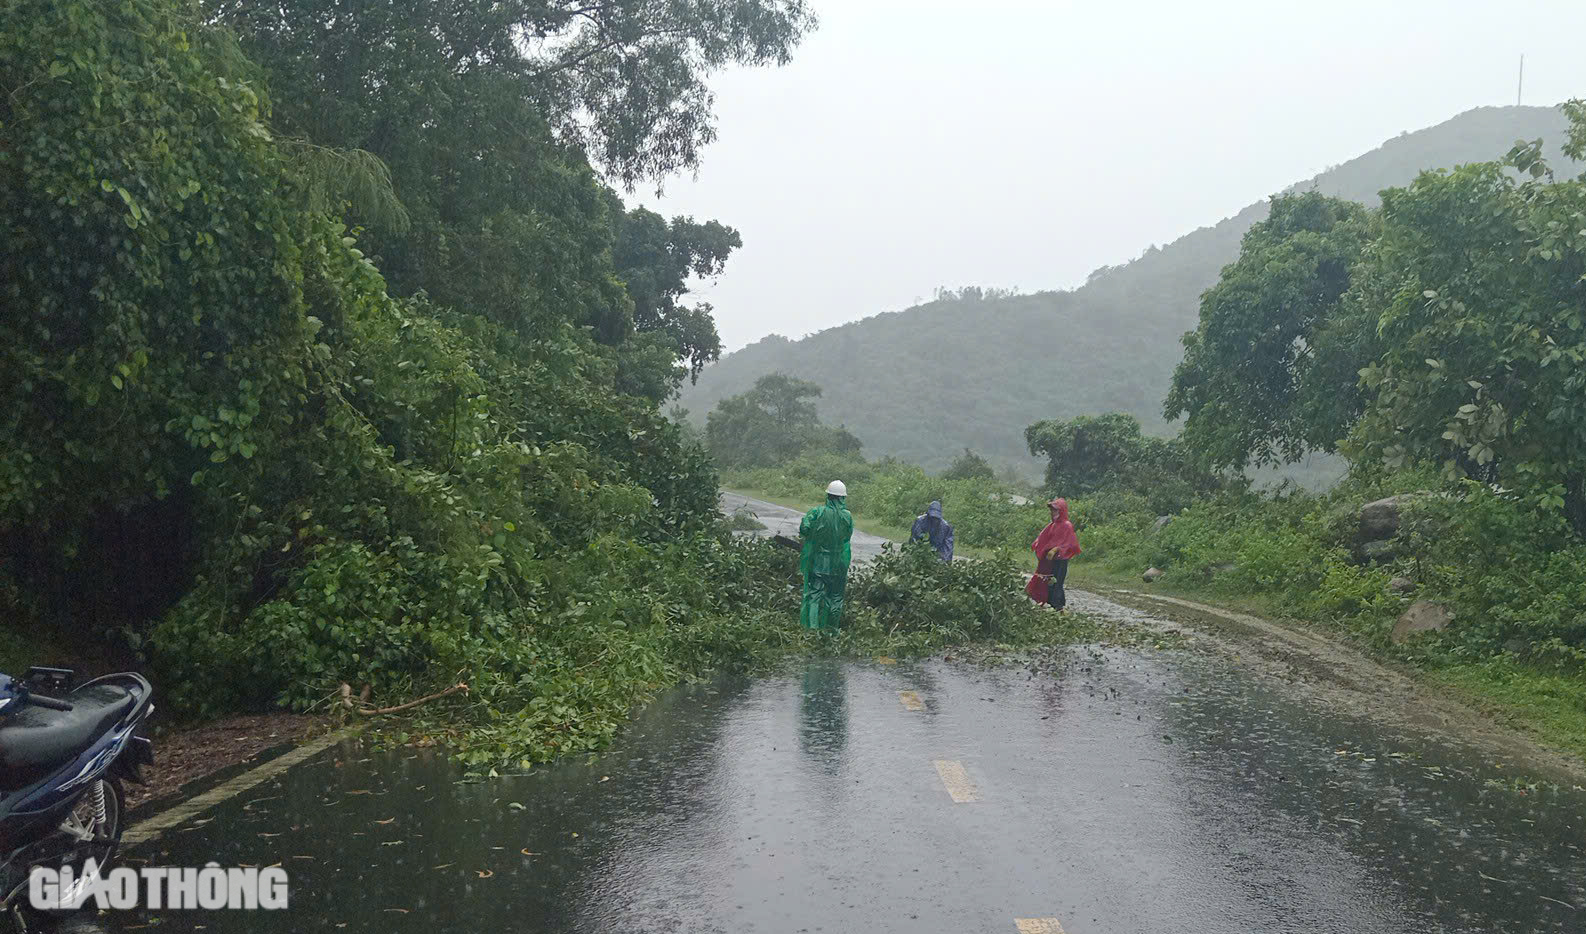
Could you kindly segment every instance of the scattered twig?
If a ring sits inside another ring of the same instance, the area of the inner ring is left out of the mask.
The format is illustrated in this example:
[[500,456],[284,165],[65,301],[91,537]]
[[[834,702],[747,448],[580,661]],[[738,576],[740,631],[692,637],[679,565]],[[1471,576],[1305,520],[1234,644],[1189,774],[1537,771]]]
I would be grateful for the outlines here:
[[1543,895],[1538,897],[1543,900],[1555,903],[1565,907],[1571,910],[1577,910],[1576,906],[1567,902],[1547,896]]

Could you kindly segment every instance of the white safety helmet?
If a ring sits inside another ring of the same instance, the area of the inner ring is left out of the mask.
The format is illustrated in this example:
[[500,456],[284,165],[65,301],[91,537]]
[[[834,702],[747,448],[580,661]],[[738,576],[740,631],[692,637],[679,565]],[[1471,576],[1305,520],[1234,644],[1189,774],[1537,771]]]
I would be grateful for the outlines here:
[[846,488],[843,482],[838,480],[833,480],[827,488],[826,493],[831,496],[846,497],[847,493]]

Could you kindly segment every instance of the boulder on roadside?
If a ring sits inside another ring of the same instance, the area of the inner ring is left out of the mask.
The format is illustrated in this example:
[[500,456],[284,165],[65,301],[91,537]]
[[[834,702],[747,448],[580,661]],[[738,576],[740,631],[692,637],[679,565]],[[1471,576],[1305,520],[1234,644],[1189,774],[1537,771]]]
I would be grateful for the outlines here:
[[1418,634],[1426,632],[1442,632],[1454,618],[1454,613],[1442,604],[1426,601],[1416,601],[1399,617],[1391,633],[1391,638],[1394,643],[1401,644]]
[[1158,516],[1152,527],[1152,533],[1154,534],[1161,531],[1175,520],[1175,517],[1171,515]]
[[1358,553],[1361,561],[1373,563],[1385,563],[1399,556],[1399,543],[1393,540],[1380,540],[1378,541],[1369,541],[1359,546]]
[[1414,501],[1430,498],[1449,498],[1452,494],[1427,491],[1419,491],[1394,495],[1365,504],[1359,511],[1357,542],[1369,542],[1394,538],[1401,530],[1404,507]]
[[1413,499],[1416,494],[1397,494],[1365,504],[1360,511],[1358,541],[1368,542],[1392,538],[1398,531],[1401,519],[1402,507]]
[[1415,583],[1408,578],[1401,576],[1396,576],[1388,583],[1386,588],[1389,593],[1398,594],[1407,594],[1411,592],[1415,589]]
[[1164,576],[1164,572],[1152,566],[1143,573],[1142,578],[1146,583],[1152,583]]

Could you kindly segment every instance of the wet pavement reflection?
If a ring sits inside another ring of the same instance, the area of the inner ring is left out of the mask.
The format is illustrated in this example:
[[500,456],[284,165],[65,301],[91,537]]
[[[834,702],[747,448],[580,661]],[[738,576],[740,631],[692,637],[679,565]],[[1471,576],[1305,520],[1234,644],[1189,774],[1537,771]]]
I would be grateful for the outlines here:
[[[1578,932],[1586,929],[1585,796],[1578,788],[1529,787],[1475,754],[1303,703],[1250,682],[1217,657],[1085,647],[1059,652],[1047,663],[987,668],[940,660],[890,666],[819,659],[782,676],[678,688],[647,709],[607,754],[501,779],[473,782],[433,749],[373,753],[350,743],[214,809],[203,820],[126,854],[153,864],[283,865],[291,875],[291,907],[284,912],[125,912],[102,915],[85,929],[245,931],[799,932],[1014,932],[1014,918],[1058,918],[1067,934],[1158,932]],[[958,762],[979,799],[955,804],[933,762]],[[899,697],[909,690],[924,703],[912,711]]]

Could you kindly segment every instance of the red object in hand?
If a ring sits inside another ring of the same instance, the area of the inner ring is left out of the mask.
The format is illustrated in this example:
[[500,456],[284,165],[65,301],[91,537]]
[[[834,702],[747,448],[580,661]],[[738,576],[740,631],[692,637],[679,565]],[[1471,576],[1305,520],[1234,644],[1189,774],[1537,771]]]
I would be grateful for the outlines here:
[[1049,584],[1047,576],[1038,573],[1031,576],[1026,588],[1026,594],[1034,601],[1039,604],[1043,604],[1047,601]]

